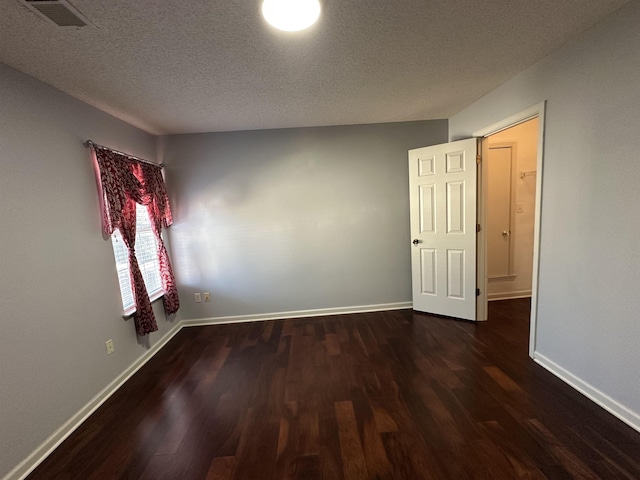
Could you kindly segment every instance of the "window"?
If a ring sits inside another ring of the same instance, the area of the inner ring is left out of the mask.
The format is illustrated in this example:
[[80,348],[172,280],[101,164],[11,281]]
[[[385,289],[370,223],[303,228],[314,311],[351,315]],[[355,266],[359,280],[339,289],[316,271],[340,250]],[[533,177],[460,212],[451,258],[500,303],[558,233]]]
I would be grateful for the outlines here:
[[[136,235],[135,246],[136,256],[151,302],[163,295],[158,258],[158,244],[151,226],[147,208],[137,203],[136,216]],[[128,250],[119,231],[115,230],[111,237],[113,247],[124,312],[128,316],[136,311],[129,270],[129,257]]]

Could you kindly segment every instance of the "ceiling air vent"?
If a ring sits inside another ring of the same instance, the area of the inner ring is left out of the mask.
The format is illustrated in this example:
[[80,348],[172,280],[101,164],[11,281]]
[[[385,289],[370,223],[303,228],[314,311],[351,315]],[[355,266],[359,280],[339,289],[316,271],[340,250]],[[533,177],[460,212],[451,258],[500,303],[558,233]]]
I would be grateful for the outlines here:
[[92,25],[92,23],[65,0],[21,0],[19,1],[37,14],[37,15],[62,27],[82,27]]

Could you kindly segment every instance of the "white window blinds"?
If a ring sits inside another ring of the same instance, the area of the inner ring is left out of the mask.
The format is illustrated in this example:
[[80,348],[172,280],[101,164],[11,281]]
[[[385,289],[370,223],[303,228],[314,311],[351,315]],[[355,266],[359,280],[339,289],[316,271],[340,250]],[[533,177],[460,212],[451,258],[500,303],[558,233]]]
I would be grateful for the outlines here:
[[[136,237],[135,246],[136,256],[150,300],[155,300],[163,294],[158,259],[158,245],[151,227],[150,221],[146,207],[138,204],[136,211]],[[119,231],[115,230],[112,236],[112,241],[124,312],[128,315],[136,311],[129,271],[129,260],[128,250]]]

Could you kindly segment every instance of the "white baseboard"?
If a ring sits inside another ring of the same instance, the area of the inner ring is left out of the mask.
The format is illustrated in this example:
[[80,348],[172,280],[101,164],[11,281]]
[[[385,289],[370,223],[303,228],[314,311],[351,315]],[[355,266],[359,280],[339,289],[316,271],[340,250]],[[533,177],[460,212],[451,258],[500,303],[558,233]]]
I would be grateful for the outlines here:
[[533,358],[537,363],[591,400],[628,425],[636,431],[640,432],[640,414],[630,409],[565,369],[542,354],[535,352]]
[[1,480],[23,480],[41,463],[95,411],[108,399],[131,377],[171,340],[183,327],[182,322],[179,322],[162,338],[121,374],[94,397],[79,411],[68,420],[50,436],[26,458],[5,476]]
[[184,326],[199,326],[212,325],[226,323],[239,323],[280,319],[301,318],[332,315],[340,315],[354,313],[360,313],[406,309],[411,309],[413,306],[412,302],[399,302],[394,303],[358,306],[342,307],[318,309],[293,311],[278,312],[259,314],[231,316],[212,317],[199,319],[183,320]]
[[3,480],[23,480],[41,463],[93,413],[131,377],[157,353],[184,327],[269,320],[278,319],[335,315],[391,310],[408,309],[413,307],[412,301],[385,304],[306,310],[270,313],[264,314],[217,317],[192,320],[183,320],[178,323],[162,338],[121,374],[102,390],[81,409],[51,435],[24,460],[1,479]]
[[532,290],[523,290],[521,291],[508,292],[498,293],[492,293],[487,295],[488,301],[497,300],[502,300],[523,298],[527,298],[532,296]]

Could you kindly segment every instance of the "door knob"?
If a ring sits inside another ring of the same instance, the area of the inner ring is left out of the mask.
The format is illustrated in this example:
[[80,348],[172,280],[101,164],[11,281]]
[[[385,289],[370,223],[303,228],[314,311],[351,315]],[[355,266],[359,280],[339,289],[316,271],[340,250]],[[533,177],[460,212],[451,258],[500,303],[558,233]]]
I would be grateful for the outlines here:
[[506,237],[511,235],[511,232],[510,231],[506,231],[506,230],[502,232],[502,235]]
[[413,245],[419,245],[417,244],[421,243],[421,241],[417,239],[415,239],[412,241]]

